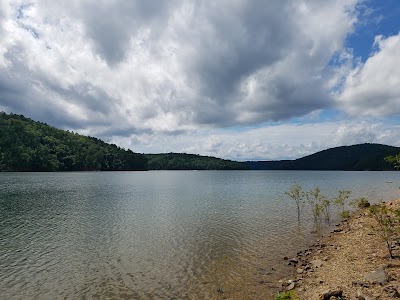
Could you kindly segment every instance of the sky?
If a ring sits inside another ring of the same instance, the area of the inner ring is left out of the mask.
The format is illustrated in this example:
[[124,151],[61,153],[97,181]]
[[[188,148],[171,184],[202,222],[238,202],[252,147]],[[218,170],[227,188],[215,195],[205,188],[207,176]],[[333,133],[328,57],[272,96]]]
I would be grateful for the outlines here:
[[179,152],[213,156],[236,160],[263,160],[294,159],[332,147],[364,143],[378,143],[400,146],[400,2],[396,0],[263,0],[229,0],[207,1],[167,0],[0,0],[0,111],[19,114],[64,129],[95,137],[141,153]]

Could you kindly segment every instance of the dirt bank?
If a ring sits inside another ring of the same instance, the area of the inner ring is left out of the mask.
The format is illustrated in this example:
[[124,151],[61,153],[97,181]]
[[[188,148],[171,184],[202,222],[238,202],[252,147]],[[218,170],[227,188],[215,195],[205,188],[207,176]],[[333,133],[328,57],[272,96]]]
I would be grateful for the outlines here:
[[[390,259],[384,242],[375,234],[371,227],[374,222],[366,209],[355,212],[348,221],[341,224],[326,238],[307,249],[298,253],[297,257],[287,260],[293,264],[294,274],[293,278],[281,279],[282,289],[294,289],[301,300],[312,300],[323,299],[320,295],[330,291],[342,291],[343,297],[334,298],[326,297],[326,299],[396,299],[400,299],[400,248],[399,241],[392,246],[396,259]],[[400,209],[400,199],[385,203],[388,207]],[[379,279],[370,279],[376,275]]]

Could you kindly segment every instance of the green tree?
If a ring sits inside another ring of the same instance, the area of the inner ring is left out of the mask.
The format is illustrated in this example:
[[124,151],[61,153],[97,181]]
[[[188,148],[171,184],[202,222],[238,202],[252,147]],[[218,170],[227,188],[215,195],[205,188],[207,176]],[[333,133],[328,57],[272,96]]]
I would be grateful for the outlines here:
[[303,187],[296,183],[295,184],[291,186],[289,190],[284,193],[289,197],[295,202],[297,211],[297,218],[299,222],[300,220],[300,214],[301,206],[304,201],[305,193],[302,188]]
[[340,190],[339,189],[338,194],[333,200],[334,204],[339,207],[340,213],[339,212],[340,216],[344,219],[347,219],[349,216],[349,212],[350,211],[346,210],[346,206],[349,198],[350,198],[351,192],[350,190]]
[[398,155],[394,155],[385,157],[385,161],[386,161],[393,164],[397,170],[398,169],[400,168],[400,154],[396,154]]
[[323,210],[323,200],[327,197],[323,194],[322,193],[320,187],[317,187],[313,189],[306,193],[306,198],[309,205],[314,218],[315,223],[316,222],[321,219],[321,214]]
[[107,144],[96,138],[83,136],[78,134],[54,128],[44,123],[33,121],[21,115],[9,114],[0,111],[0,171],[69,171],[92,170],[147,170],[147,158],[143,155],[127,150],[122,149],[114,145]]

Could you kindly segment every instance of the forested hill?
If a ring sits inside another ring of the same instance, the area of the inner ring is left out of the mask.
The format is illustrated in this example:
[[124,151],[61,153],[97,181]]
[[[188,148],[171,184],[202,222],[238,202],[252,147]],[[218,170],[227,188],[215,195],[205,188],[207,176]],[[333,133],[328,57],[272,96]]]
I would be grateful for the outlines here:
[[112,170],[147,170],[147,160],[145,156],[141,154],[134,153],[130,150],[124,150],[112,144],[108,144],[96,138],[83,136],[78,134],[54,128],[44,123],[34,121],[21,115],[9,114],[0,111],[0,171],[75,171]]
[[392,163],[386,162],[384,158],[388,156],[400,153],[400,148],[398,147],[376,144],[358,144],[360,145],[344,146],[324,150],[308,156],[294,160],[270,161],[250,161],[245,163],[252,169],[259,170],[344,170],[348,171],[352,170],[356,171],[365,170],[394,170],[394,166]]
[[96,138],[84,136],[71,132],[57,129],[44,123],[34,121],[21,115],[9,114],[0,111],[0,171],[59,171],[130,170],[244,170],[252,169],[257,170],[394,170],[394,164],[385,161],[385,157],[400,154],[400,148],[391,146],[376,144],[364,144],[332,148],[295,160],[269,161],[256,161],[240,162],[193,154],[170,153],[162,154],[139,154],[102,141]]
[[250,169],[245,163],[228,160],[212,157],[196,155],[197,154],[171,153],[167,153],[165,154],[146,154],[148,161],[148,166],[150,170],[246,170]]

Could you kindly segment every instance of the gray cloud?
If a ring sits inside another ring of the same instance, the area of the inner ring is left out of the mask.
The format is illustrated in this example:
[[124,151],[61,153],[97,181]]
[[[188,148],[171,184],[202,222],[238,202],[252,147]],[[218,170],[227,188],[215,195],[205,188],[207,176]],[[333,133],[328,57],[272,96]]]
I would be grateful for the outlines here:
[[[21,6],[24,1],[0,0],[5,10],[0,12],[0,76],[0,107],[64,128],[68,128],[109,139],[114,137],[133,138],[147,145],[153,136],[178,139],[202,128],[223,128],[277,122],[307,115],[318,110],[332,107],[337,100],[331,93],[328,83],[332,76],[329,64],[333,56],[343,51],[345,38],[352,32],[357,14],[357,0],[319,1],[260,0],[248,1],[156,1],[32,0],[30,6]],[[215,152],[225,144],[216,142],[209,147]],[[358,87],[347,83],[347,91]]]
[[[162,29],[165,24],[169,11],[169,5],[172,5],[173,1],[152,1],[130,0],[132,1],[117,0],[117,1],[101,3],[100,5],[96,2],[83,2],[79,9],[79,13],[84,23],[88,37],[94,42],[96,50],[110,65],[113,65],[122,62],[125,58],[131,42],[140,42],[145,38],[156,38],[157,32]],[[149,36],[146,35],[142,36],[143,31],[148,31]]]
[[[80,105],[82,111],[109,114],[118,105],[121,111],[134,111],[137,122],[157,123],[157,119],[164,116],[173,117],[175,125],[205,124],[219,126],[228,126],[282,120],[302,115],[330,105],[330,95],[323,85],[325,80],[321,74],[337,49],[331,45],[341,44],[352,27],[351,6],[342,4],[322,4],[312,1],[306,4],[289,1],[242,1],[196,2],[189,4],[183,1],[121,1],[106,2],[88,1],[56,2],[44,0],[36,0],[29,6],[16,5],[7,17],[24,16],[18,20],[20,29],[35,28],[35,37],[29,32],[17,32],[20,36],[9,45],[19,44],[21,55],[11,57],[12,49],[8,49],[6,58],[13,66],[16,60],[25,65],[29,72],[42,86],[70,104]],[[318,32],[307,22],[323,22],[329,17],[346,20],[335,30]],[[51,59],[58,73],[53,75],[52,65],[47,63],[44,69],[41,59]],[[44,57],[27,52],[32,51],[43,51]],[[23,72],[15,68],[1,71]],[[46,50],[52,49],[46,53],[40,43],[46,43]],[[110,66],[103,66],[98,57]],[[113,88],[110,84],[110,80],[115,80]],[[66,84],[69,78],[75,82]],[[171,128],[172,132],[182,128]]]
[[[69,127],[73,129],[79,129],[91,125],[108,125],[113,122],[108,118],[103,118],[99,120],[99,116],[110,116],[115,105],[115,99],[111,99],[102,89],[86,82],[81,82],[66,88],[53,80],[41,71],[30,70],[28,67],[21,59],[24,55],[24,49],[20,46],[15,46],[8,49],[4,56],[12,65],[6,70],[9,72],[0,72],[0,103],[4,106],[8,107],[10,111],[23,113],[29,116],[35,117],[41,120],[45,120],[56,126],[63,127]],[[68,113],[65,107],[66,103],[77,105],[93,113],[93,119],[85,119],[81,116]],[[61,98],[61,102],[55,100]],[[52,97],[48,97],[49,93]]]
[[203,95],[213,98],[223,97],[226,102],[226,97],[235,93],[239,83],[245,78],[263,67],[268,66],[281,59],[287,52],[287,46],[293,42],[293,22],[289,18],[284,22],[286,8],[282,1],[269,1],[267,6],[264,1],[253,1],[241,4],[239,9],[233,5],[212,7],[213,5],[204,3],[194,8],[194,14],[198,14],[191,22],[190,27],[192,39],[186,41],[198,50],[195,56],[186,63],[188,73],[194,74],[200,82]]

